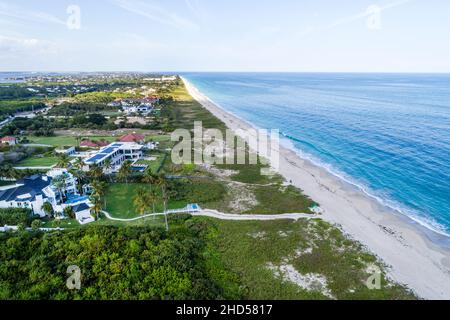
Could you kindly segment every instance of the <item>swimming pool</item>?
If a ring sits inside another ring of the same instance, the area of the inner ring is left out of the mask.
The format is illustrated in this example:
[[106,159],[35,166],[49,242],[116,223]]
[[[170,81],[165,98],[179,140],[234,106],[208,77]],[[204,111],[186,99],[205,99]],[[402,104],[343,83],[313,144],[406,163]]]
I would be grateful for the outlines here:
[[65,204],[70,205],[75,204],[81,202],[87,201],[90,198],[87,196],[76,196],[68,199],[65,203]]

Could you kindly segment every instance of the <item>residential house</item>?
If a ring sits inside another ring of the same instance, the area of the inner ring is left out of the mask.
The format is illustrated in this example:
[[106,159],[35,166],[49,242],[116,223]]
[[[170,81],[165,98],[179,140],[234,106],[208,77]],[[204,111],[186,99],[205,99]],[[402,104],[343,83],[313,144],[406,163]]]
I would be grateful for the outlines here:
[[59,154],[65,154],[69,156],[71,156],[75,154],[76,152],[76,148],[73,146],[63,146],[63,147],[55,149],[55,152]]
[[118,171],[123,163],[127,160],[133,162],[137,161],[143,157],[143,152],[144,146],[133,142],[115,142],[101,149],[90,157],[88,159],[84,160],[85,164],[89,166],[95,164],[101,167],[105,165],[106,160],[109,159],[111,164],[111,171]]
[[45,174],[37,174],[17,181],[16,185],[5,187],[0,191],[0,208],[25,208],[29,209],[36,215],[43,217],[47,216],[42,207],[47,202],[52,205],[54,212],[58,213],[62,213],[67,206],[78,206],[84,203],[83,210],[80,209],[79,217],[84,219],[76,219],[81,223],[91,222],[86,215],[86,206],[91,207],[88,197],[80,195],[77,190],[77,179],[66,169],[53,169]]
[[118,140],[121,142],[133,142],[141,144],[145,143],[145,136],[141,134],[131,133],[133,134],[128,134],[123,136]]
[[6,136],[0,139],[0,143],[10,145],[17,145],[18,143],[18,142],[17,138],[10,136]]
[[80,142],[80,147],[87,148],[99,148],[104,147],[110,144],[109,143],[109,142],[101,140],[101,141],[84,140]]

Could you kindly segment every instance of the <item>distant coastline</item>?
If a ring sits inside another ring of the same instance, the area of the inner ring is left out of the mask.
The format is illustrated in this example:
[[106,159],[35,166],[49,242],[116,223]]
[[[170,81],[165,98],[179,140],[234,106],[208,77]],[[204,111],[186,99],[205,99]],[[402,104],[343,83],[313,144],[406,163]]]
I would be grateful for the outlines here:
[[[281,145],[280,150],[281,158],[280,173],[320,204],[324,211],[323,219],[342,226],[344,232],[368,246],[370,250],[382,258],[387,264],[392,266],[391,277],[398,282],[407,284],[421,296],[428,298],[450,298],[450,278],[447,274],[450,270],[450,252],[448,248],[438,246],[429,240],[417,226],[413,226],[406,219],[385,207],[355,186],[332,174],[325,169],[316,165],[307,159],[301,158],[295,148]],[[195,99],[233,130],[240,128],[245,129],[253,125],[218,106],[189,82],[186,78],[182,77],[189,92]],[[417,274],[421,274],[422,278],[417,280]]]

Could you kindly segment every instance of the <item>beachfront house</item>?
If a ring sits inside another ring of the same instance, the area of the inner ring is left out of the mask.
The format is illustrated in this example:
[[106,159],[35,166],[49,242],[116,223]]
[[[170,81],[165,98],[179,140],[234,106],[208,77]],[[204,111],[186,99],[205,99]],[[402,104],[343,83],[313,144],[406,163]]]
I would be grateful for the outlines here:
[[0,208],[28,208],[35,214],[43,217],[47,214],[41,209],[48,196],[42,191],[50,185],[50,181],[45,175],[37,174],[20,180],[14,185],[2,188],[0,192]]
[[128,160],[128,161],[135,162],[143,157],[143,152],[144,146],[134,142],[115,142],[101,149],[97,152],[84,161],[86,165],[90,166],[94,164],[104,168],[107,159],[109,159],[111,166],[110,170],[114,172],[118,171],[123,163]]
[[48,214],[43,209],[44,203],[50,203],[55,213],[62,214],[65,208],[69,206],[73,208],[75,213],[77,213],[75,206],[79,206],[84,204],[77,216],[78,222],[83,223],[93,222],[89,217],[91,216],[86,213],[86,207],[92,208],[88,197],[80,195],[77,190],[77,179],[66,169],[53,169],[45,174],[37,174],[20,180],[14,185],[1,188],[0,193],[0,208],[23,208],[30,209],[37,216],[44,217]]
[[73,206],[72,209],[75,215],[76,220],[81,224],[85,224],[90,223],[95,221],[91,214],[91,207],[88,203],[84,202],[78,204]]

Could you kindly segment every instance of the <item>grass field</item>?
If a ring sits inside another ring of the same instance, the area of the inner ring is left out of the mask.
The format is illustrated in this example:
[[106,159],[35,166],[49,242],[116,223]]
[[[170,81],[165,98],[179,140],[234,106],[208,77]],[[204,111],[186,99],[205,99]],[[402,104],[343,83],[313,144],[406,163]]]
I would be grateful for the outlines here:
[[194,121],[202,121],[204,128],[214,128],[222,130],[224,132],[226,128],[225,124],[208,111],[204,109],[201,105],[190,96],[183,85],[174,90],[171,92],[175,100],[171,106],[172,107],[175,118],[172,122],[172,126],[175,128],[182,128],[190,130],[194,127]]
[[146,160],[140,160],[136,163],[138,164],[147,165],[151,168],[152,172],[156,173],[161,166],[164,159],[164,154],[153,154],[149,155],[146,155],[150,157],[155,157],[156,159],[152,161]]
[[275,185],[268,186],[258,186],[254,188],[254,193],[259,204],[246,213],[259,214],[271,214],[294,213],[312,213],[309,208],[313,207],[316,204],[310,199],[304,195],[296,188],[292,186],[287,187]]
[[146,137],[146,142],[151,142],[149,141],[158,142],[166,142],[171,140],[171,139],[170,135],[151,135]]
[[48,157],[31,157],[19,162],[16,166],[19,167],[50,167],[58,163],[58,157],[50,156]]
[[[413,295],[403,287],[390,283],[382,275],[381,290],[369,290],[365,284],[371,273],[367,271],[369,266],[377,265],[383,271],[383,267],[374,256],[368,253],[357,243],[349,240],[336,228],[321,220],[300,220],[296,222],[287,220],[271,221],[254,221],[244,222],[222,221],[207,219],[216,226],[217,232],[211,236],[216,245],[223,263],[240,277],[244,292],[244,299],[327,299],[331,298],[344,299],[412,299]],[[310,274],[320,275],[326,282],[326,286],[321,288],[318,284],[307,290],[295,283],[280,269],[276,270],[281,266],[291,266],[291,275],[295,273],[303,275]],[[322,289],[327,287],[329,296],[323,294],[326,290]]]
[[[146,184],[133,184],[129,183],[128,185],[121,183],[117,183],[109,186],[108,191],[106,195],[106,211],[111,214],[111,216],[118,218],[132,218],[140,216],[135,208],[134,203],[134,198],[138,189],[142,187],[150,188],[150,185]],[[187,202],[181,201],[169,201],[169,209],[184,208],[187,204]],[[156,205],[156,212],[163,212],[163,205],[162,198],[160,198]],[[152,212],[148,212],[149,215]]]
[[[78,142],[74,136],[62,136],[42,137],[38,137],[30,136],[26,138],[29,138],[30,143],[37,144],[51,145],[56,147],[69,146],[77,146]],[[116,141],[117,137],[107,136],[87,136],[81,138],[86,138],[92,140],[106,140],[111,142]]]

